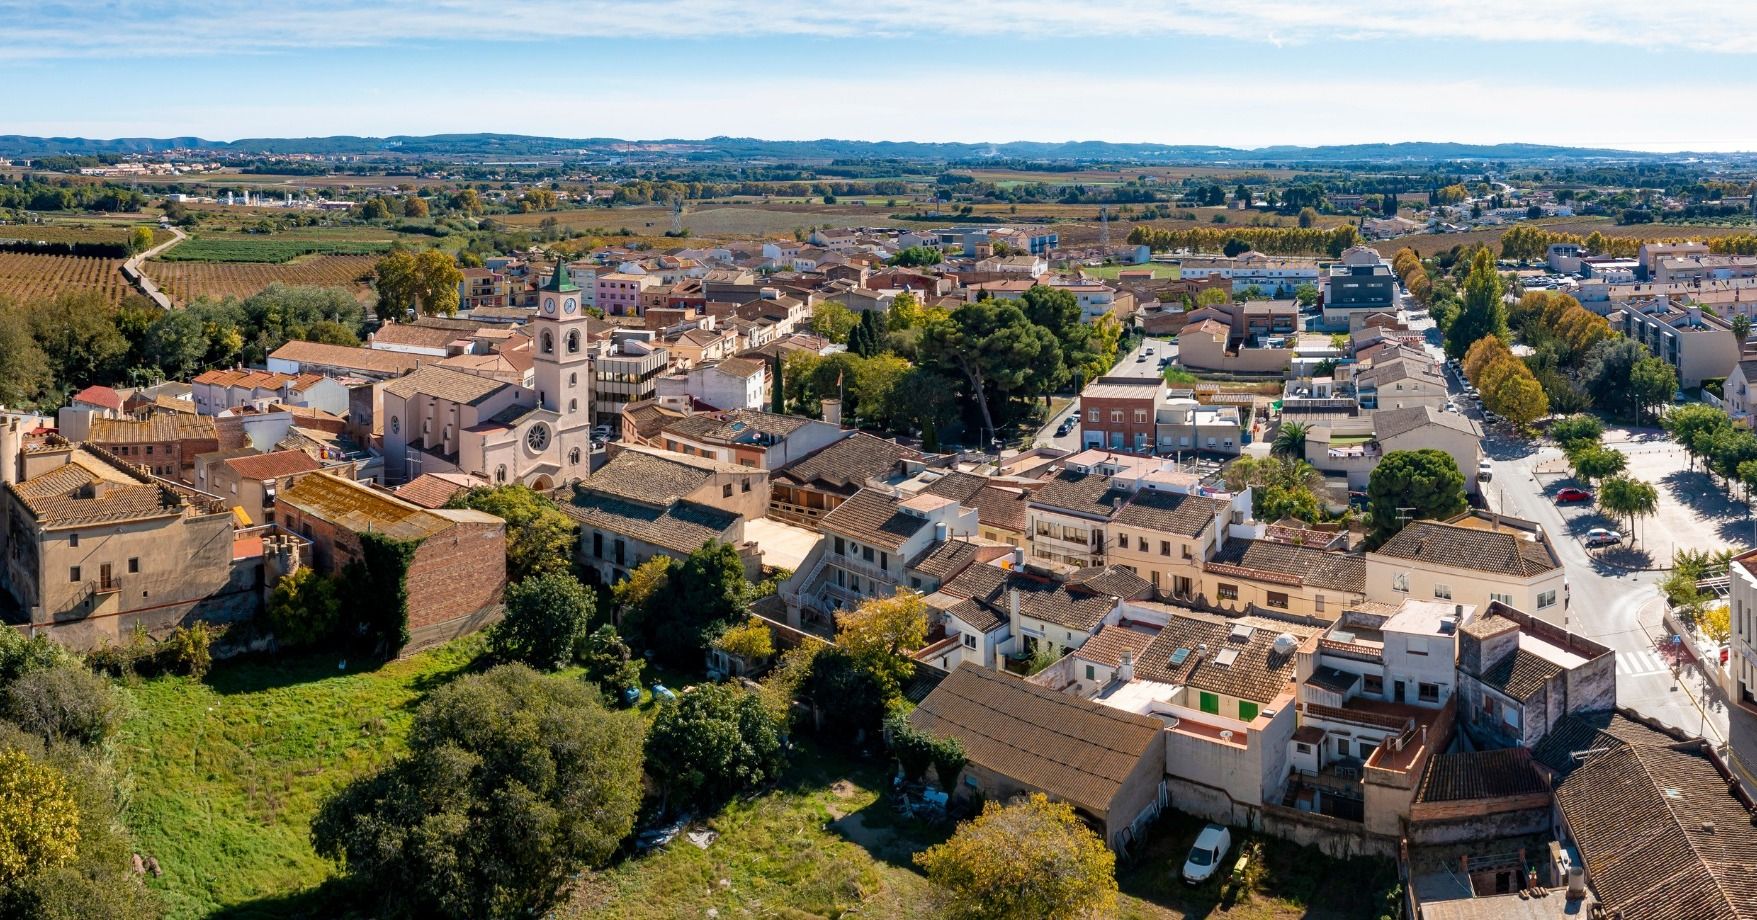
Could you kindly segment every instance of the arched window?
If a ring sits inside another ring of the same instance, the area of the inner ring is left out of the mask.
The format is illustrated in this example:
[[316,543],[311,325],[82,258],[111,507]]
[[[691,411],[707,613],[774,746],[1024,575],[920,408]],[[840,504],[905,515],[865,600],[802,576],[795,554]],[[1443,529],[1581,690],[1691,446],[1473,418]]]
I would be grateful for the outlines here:
[[507,467],[503,464],[497,467],[495,478],[496,482],[501,483],[506,482],[507,476]]
[[577,387],[578,378],[577,373],[574,373],[569,375],[568,385],[570,388]]
[[580,336],[578,330],[570,330],[567,335],[566,340],[566,349],[569,354],[576,353],[580,350]]
[[578,408],[577,399],[570,399],[568,410],[570,413],[577,412]]
[[568,461],[570,465],[578,465],[581,461],[581,451],[577,446],[569,450]]
[[549,331],[545,331],[542,336],[541,345],[541,349],[543,353],[548,354],[553,353],[554,348],[553,343],[553,336]]

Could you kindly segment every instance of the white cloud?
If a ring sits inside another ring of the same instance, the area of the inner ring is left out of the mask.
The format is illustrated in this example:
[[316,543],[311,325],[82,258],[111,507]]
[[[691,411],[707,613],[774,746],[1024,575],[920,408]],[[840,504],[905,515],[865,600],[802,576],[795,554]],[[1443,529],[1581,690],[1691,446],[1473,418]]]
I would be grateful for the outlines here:
[[832,39],[935,36],[998,37],[1040,39],[1179,36],[1234,39],[1271,45],[1409,39],[1608,45],[1742,54],[1757,52],[1757,4],[1704,0],[1541,0],[1437,0],[1417,4],[1371,0],[1110,0],[1098,4],[1049,0],[890,0],[886,2],[749,2],[745,0],[382,0],[295,0],[283,3],[235,0],[149,0],[145,2],[0,0],[0,22],[8,23],[0,61],[115,54],[189,57],[213,54],[320,47],[397,45],[449,39],[518,41],[557,38],[729,38],[763,36],[807,36]]

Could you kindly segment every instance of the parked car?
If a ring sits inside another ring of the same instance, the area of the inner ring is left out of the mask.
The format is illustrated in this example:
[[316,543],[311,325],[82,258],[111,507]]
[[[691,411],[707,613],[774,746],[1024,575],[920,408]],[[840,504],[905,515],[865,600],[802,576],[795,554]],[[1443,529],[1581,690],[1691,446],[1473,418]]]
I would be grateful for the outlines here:
[[1136,363],[1144,363],[1147,359],[1147,355],[1143,354],[1136,357]]
[[1198,836],[1187,858],[1182,871],[1182,877],[1185,884],[1196,885],[1206,881],[1215,875],[1230,846],[1230,830],[1222,825],[1211,823],[1205,826]]
[[1589,547],[1620,545],[1623,541],[1623,535],[1616,531],[1605,528],[1593,528],[1587,532],[1584,539],[1585,545]]
[[1589,490],[1572,487],[1568,487],[1559,490],[1555,496],[1555,502],[1560,503],[1587,502],[1593,501],[1593,495]]
[[612,433],[610,426],[601,424],[593,427],[591,430],[591,435],[594,439],[607,440],[611,437]]
[[1071,416],[1058,425],[1057,436],[1064,436],[1071,432],[1077,423],[1075,418]]
[[1488,460],[1481,460],[1477,470],[1477,477],[1479,481],[1490,481],[1493,477],[1493,468],[1491,464]]

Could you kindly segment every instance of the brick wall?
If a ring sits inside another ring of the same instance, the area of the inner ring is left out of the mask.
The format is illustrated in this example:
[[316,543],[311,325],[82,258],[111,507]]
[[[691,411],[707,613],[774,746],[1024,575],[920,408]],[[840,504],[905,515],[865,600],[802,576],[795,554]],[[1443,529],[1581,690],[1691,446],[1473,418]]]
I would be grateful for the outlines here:
[[424,541],[417,551],[408,573],[409,626],[412,631],[473,614],[482,608],[499,602],[506,580],[504,523],[460,523]]
[[[505,524],[461,522],[425,540],[417,550],[407,573],[409,626],[412,633],[477,613],[482,609],[499,603],[506,581]],[[283,526],[312,540],[315,569],[333,575],[360,555],[358,535],[283,505],[280,509]]]

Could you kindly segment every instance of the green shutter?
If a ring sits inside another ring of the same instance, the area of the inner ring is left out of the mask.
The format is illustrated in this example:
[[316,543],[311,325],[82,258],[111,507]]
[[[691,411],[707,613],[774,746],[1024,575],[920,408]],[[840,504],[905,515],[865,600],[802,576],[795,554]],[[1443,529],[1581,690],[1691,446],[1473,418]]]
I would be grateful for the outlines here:
[[1219,700],[1216,694],[1201,691],[1199,699],[1200,710],[1206,713],[1219,714]]
[[1248,722],[1253,720],[1258,716],[1259,710],[1259,705],[1251,701],[1241,700],[1239,704],[1239,716],[1242,721]]

